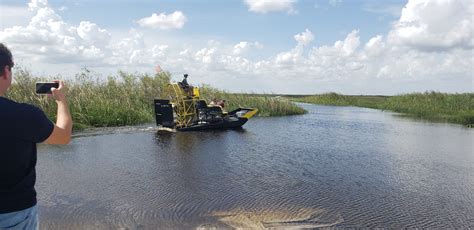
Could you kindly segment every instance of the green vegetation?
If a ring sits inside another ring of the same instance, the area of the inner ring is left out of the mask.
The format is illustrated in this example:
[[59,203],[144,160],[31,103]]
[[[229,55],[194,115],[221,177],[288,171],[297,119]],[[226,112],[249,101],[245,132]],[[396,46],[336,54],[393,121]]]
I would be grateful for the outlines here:
[[296,105],[287,99],[281,97],[277,97],[268,95],[261,95],[237,94],[233,94],[204,85],[200,87],[201,97],[208,102],[214,99],[220,100],[221,99],[226,99],[226,110],[230,111],[237,108],[242,107],[259,108],[258,116],[276,116],[297,115],[307,113],[307,111],[300,107]]
[[[122,72],[118,72],[118,76],[110,77],[105,81],[95,77],[86,69],[81,73],[77,74],[75,79],[65,81],[70,111],[73,118],[75,129],[91,126],[98,127],[132,125],[151,121],[153,118],[152,106],[154,97],[160,97],[163,93],[163,86],[169,82],[170,78],[169,74],[165,73],[154,76],[146,74],[138,74],[134,75]],[[6,96],[20,102],[24,102],[36,105],[44,110],[51,119],[55,121],[56,107],[54,101],[43,95],[34,94],[35,82],[48,81],[54,80],[52,77],[34,77],[28,71],[22,70],[16,70],[14,78],[15,82],[9,90]]]
[[326,94],[307,96],[288,96],[292,101],[299,102],[327,105],[346,106],[355,106],[373,108],[379,108],[378,106],[389,98],[388,96],[347,96],[335,93],[324,93]]
[[[97,78],[85,68],[81,73],[77,74],[74,79],[65,81],[70,111],[72,115],[75,129],[80,129],[91,126],[98,127],[133,125],[154,121],[153,98],[166,98],[165,89],[171,78],[169,73],[165,72],[156,75],[142,74],[131,74],[120,71],[117,76],[110,76],[106,80]],[[281,100],[266,96],[250,96],[228,93],[204,85],[201,90],[201,95],[207,100],[214,98],[226,100],[226,109],[230,110],[239,106],[259,108],[259,116],[279,116],[305,113],[305,110],[286,100]],[[36,82],[42,82],[54,80],[56,77],[34,77],[27,70],[15,69],[14,83],[7,93],[7,97],[19,102],[30,103],[42,108],[51,119],[55,121],[56,107],[54,101],[43,95],[36,95],[34,91]]]
[[[214,99],[226,99],[226,109],[229,111],[239,107],[250,107],[259,109],[258,116],[279,116],[303,114],[307,111],[291,102],[301,102],[326,105],[353,106],[365,107],[404,113],[409,116],[437,121],[444,121],[462,124],[473,127],[474,123],[474,93],[451,94],[436,92],[415,93],[393,96],[348,96],[335,93],[307,96],[302,95],[281,97],[274,95],[242,94],[233,94],[204,85],[200,86],[201,97],[207,101]],[[95,77],[85,68],[81,73],[77,74],[74,79],[66,81],[69,104],[74,123],[74,128],[79,129],[92,126],[97,127],[132,125],[153,121],[153,98],[166,98],[165,91],[171,77],[166,71],[156,75],[142,74],[132,74],[120,72],[115,76],[110,76],[106,80]],[[56,106],[53,100],[46,97],[34,94],[35,82],[52,81],[53,77],[34,77],[27,71],[19,69],[15,71],[14,83],[7,93],[7,97],[17,101],[33,104],[43,109],[51,119],[55,121]]]
[[319,95],[307,96],[288,96],[292,101],[328,105],[353,106],[365,107],[404,113],[408,116],[436,121],[443,121],[462,124],[473,127],[474,121],[474,93],[451,94],[436,92],[426,92],[424,93],[415,93],[393,96],[347,96],[334,93],[328,93]]

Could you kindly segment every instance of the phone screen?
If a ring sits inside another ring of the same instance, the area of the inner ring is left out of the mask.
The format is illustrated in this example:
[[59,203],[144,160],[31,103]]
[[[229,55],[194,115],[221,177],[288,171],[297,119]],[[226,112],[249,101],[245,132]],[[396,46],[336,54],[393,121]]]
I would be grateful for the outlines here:
[[59,88],[59,83],[51,82],[40,82],[36,83],[36,93],[39,94],[50,94],[52,93],[51,90],[52,87],[57,88]]

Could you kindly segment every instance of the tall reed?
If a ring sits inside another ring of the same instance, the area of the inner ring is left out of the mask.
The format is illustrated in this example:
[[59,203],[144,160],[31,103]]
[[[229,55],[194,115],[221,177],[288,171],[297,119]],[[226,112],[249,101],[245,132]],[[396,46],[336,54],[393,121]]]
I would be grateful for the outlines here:
[[[166,89],[171,79],[170,73],[164,72],[154,75],[138,73],[134,74],[120,72],[115,76],[110,76],[105,80],[96,76],[87,69],[83,69],[74,79],[65,81],[70,111],[72,115],[75,129],[79,129],[90,126],[99,127],[133,125],[154,121],[153,98],[167,98]],[[280,116],[306,113],[306,111],[287,100],[283,100],[269,96],[262,97],[239,94],[233,94],[204,85],[201,89],[201,96],[208,101],[214,98],[226,99],[226,109],[230,110],[239,107],[251,107],[260,109],[259,116]],[[16,69],[13,83],[6,96],[20,102],[33,104],[43,109],[51,119],[55,121],[56,107],[54,100],[45,95],[36,95],[34,91],[36,82],[52,81],[55,77],[34,77],[30,72],[23,69]]]
[[[85,68],[81,73],[77,74],[73,80],[66,80],[65,83],[67,87],[67,95],[70,111],[73,118],[75,128],[80,128],[90,126],[98,127],[132,125],[151,121],[153,118],[153,98],[163,96],[164,89],[170,80],[170,74],[166,72],[154,75],[142,74],[130,74],[123,72],[119,72],[117,76],[110,76],[105,81],[93,76],[94,75]],[[14,76],[15,82],[9,90],[7,96],[19,102],[30,103],[42,108],[51,119],[55,120],[56,108],[53,100],[44,95],[36,95],[34,92],[35,82],[46,81],[50,81],[54,79],[50,77],[34,77],[27,71],[21,69],[16,71]]]
[[229,111],[241,107],[246,107],[255,108],[259,109],[258,116],[275,116],[298,115],[303,114],[308,112],[285,98],[268,95],[269,96],[261,96],[245,94],[238,94],[230,93],[220,90],[211,87],[207,85],[204,85],[200,88],[202,96],[206,101],[225,99],[226,101],[226,109]]
[[474,125],[474,93],[451,94],[436,92],[427,92],[423,93],[413,93],[391,97],[379,106],[384,109],[408,114],[415,117],[441,121],[445,121],[462,124],[470,126]]
[[473,126],[474,122],[474,93],[451,94],[438,92],[425,92],[423,93],[413,93],[394,96],[348,96],[335,93],[329,93],[317,95],[298,97],[289,97],[293,101],[304,102],[308,103],[330,105],[353,106],[365,107],[386,110],[403,113],[409,116],[437,121],[443,121],[462,124],[469,126]]

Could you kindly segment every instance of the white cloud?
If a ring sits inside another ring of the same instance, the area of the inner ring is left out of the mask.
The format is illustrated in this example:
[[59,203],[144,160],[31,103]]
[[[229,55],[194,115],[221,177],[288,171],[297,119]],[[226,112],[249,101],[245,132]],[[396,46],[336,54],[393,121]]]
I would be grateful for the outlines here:
[[381,2],[376,2],[363,6],[363,10],[368,12],[380,14],[387,14],[396,17],[400,17],[401,12],[404,5],[400,4],[387,4],[386,2],[380,1]]
[[152,57],[146,55],[147,47],[146,47],[143,34],[138,32],[135,30],[129,30],[129,37],[124,38],[120,41],[110,46],[111,56],[105,60],[106,63],[114,66],[127,65],[141,65],[145,63],[149,63],[152,64]]
[[310,43],[314,40],[314,36],[310,30],[306,29],[305,31],[299,34],[294,35],[295,40],[299,43],[298,44],[304,45],[308,45]]
[[54,27],[53,23],[54,24],[60,23],[62,21],[61,17],[54,12],[54,10],[48,7],[43,7],[45,8],[40,8],[38,9],[36,14],[31,20],[29,26],[31,28],[42,28],[47,29],[50,27]]
[[82,21],[77,29],[77,33],[82,40],[83,40],[85,44],[92,45],[94,44],[105,45],[109,43],[111,37],[110,33],[106,30],[99,27],[94,23],[93,23],[86,21]]
[[260,49],[264,47],[258,42],[253,42],[242,41],[235,45],[234,45],[232,53],[236,55],[240,55],[245,53],[249,51],[249,50],[253,48]]
[[189,54],[189,50],[187,49],[185,49],[180,52],[179,53],[180,56],[188,56]]
[[290,13],[294,13],[295,12],[293,6],[297,1],[298,0],[244,0],[245,4],[249,7],[249,11],[260,13],[264,13],[276,11],[286,11]]
[[385,43],[382,36],[381,35],[377,35],[369,40],[365,45],[365,51],[367,55],[372,56],[377,56],[381,54],[385,51]]
[[83,49],[83,54],[85,58],[92,59],[103,58],[104,56],[103,52],[98,48],[92,45],[93,46],[88,47]]
[[[308,28],[294,36],[295,42],[293,47],[265,57],[259,50],[264,46],[256,41],[242,41],[223,44],[215,40],[203,41],[194,37],[188,40],[184,39],[174,43],[162,41],[154,31],[133,29],[124,35],[113,34],[93,22],[84,21],[74,25],[65,22],[60,15],[47,5],[36,4],[33,18],[23,26],[13,26],[0,30],[0,41],[4,42],[13,50],[16,61],[22,59],[38,68],[49,64],[48,73],[62,73],[61,69],[68,63],[74,67],[84,66],[101,69],[113,73],[119,69],[133,71],[152,71],[158,62],[163,69],[177,75],[186,72],[192,74],[195,83],[207,83],[235,91],[247,90],[257,92],[262,91],[284,93],[312,93],[328,91],[338,91],[344,93],[375,93],[390,94],[411,91],[435,90],[472,91],[473,48],[472,43],[472,18],[466,17],[472,10],[472,3],[461,8],[457,5],[466,1],[445,1],[438,0],[426,2],[409,1],[397,22],[393,24],[388,33],[374,36],[366,41],[361,41],[363,30],[353,30],[332,44],[312,46],[315,36]],[[445,11],[439,7],[447,7]],[[250,80],[256,84],[248,84]]]
[[29,2],[28,5],[29,9],[32,11],[39,9],[37,8],[42,8],[47,6],[48,5],[48,1],[46,0],[31,0],[30,4]]
[[233,53],[238,55],[244,52],[244,50],[248,49],[249,44],[247,43],[249,42],[241,42],[235,45],[234,46]]
[[329,4],[334,7],[335,7],[339,6],[342,2],[342,0],[329,0]]
[[342,51],[345,55],[349,55],[353,54],[360,44],[360,39],[358,35],[359,31],[357,30],[353,30],[352,32],[348,34],[344,41],[337,41],[334,45],[334,47]]
[[195,60],[199,62],[201,62],[205,64],[211,64],[213,61],[215,57],[214,56],[217,50],[216,46],[211,48],[204,48],[196,52],[195,56]]
[[140,19],[136,22],[142,27],[150,28],[157,29],[155,28],[166,29],[178,29],[182,28],[187,20],[186,16],[180,11],[176,11],[171,14],[166,15],[165,13],[162,13],[158,15],[154,13],[152,16]]
[[162,59],[166,57],[169,46],[167,45],[154,45],[152,49],[151,48],[152,53],[152,57],[158,59]]
[[280,67],[290,67],[298,61],[296,60],[300,57],[301,53],[297,52],[297,50],[291,50],[293,51],[283,52],[276,55],[274,62]]
[[17,57],[22,58],[38,60],[47,63],[53,63],[57,61],[68,62],[81,62],[88,61],[92,62],[105,56],[106,46],[109,44],[111,35],[106,30],[99,27],[94,23],[88,22],[80,22],[78,27],[71,26],[64,22],[61,17],[51,8],[47,5],[47,1],[38,1],[34,0],[29,3],[29,8],[35,13],[27,26],[15,26],[3,29],[0,33],[0,40],[6,43],[10,46],[20,51]]
[[389,38],[391,42],[399,45],[409,46],[421,50],[434,50],[436,51],[454,48],[473,49],[474,45],[474,26],[473,22],[474,8],[474,2],[470,0],[458,0],[454,1],[444,0],[424,0],[414,1],[412,0],[403,8],[400,19],[394,24],[394,28],[389,34]]

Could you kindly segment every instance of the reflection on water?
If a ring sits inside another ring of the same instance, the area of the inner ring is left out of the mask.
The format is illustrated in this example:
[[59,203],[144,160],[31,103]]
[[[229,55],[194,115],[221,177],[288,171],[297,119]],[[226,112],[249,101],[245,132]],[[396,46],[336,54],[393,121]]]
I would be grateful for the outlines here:
[[376,110],[358,108],[304,105],[311,113],[300,116],[252,119],[240,130],[200,132],[162,132],[152,126],[98,129],[77,134],[70,146],[39,145],[38,176],[37,187],[40,207],[41,229],[197,229],[268,228],[277,229],[334,227],[377,227],[398,228],[407,227],[430,228],[474,228],[474,175],[473,130],[456,125],[414,121]]
[[337,213],[330,213],[324,210],[317,210],[306,208],[300,208],[291,212],[288,210],[277,210],[273,209],[269,210],[255,210],[251,211],[241,210],[234,210],[230,211],[213,213],[213,215],[219,217],[219,221],[220,221],[235,229],[264,229],[268,228],[275,229],[286,229],[317,228],[333,226],[343,221],[342,217]]

